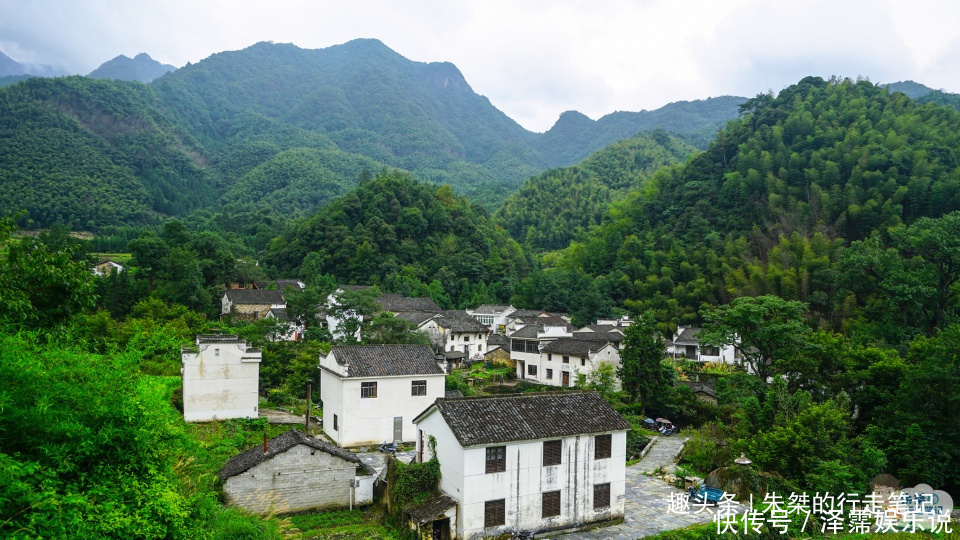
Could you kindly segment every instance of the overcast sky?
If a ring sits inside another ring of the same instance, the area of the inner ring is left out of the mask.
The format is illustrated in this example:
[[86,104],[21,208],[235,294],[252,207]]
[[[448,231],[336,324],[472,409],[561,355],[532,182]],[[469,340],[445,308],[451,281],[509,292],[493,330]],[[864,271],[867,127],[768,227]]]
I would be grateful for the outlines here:
[[865,77],[877,83],[909,80],[960,93],[960,2],[948,0],[804,0],[656,0],[612,1],[516,0],[329,1],[283,0],[261,1],[225,0],[0,0],[0,50],[20,62],[48,64],[84,75],[112,57],[146,52],[161,62],[181,66],[221,51],[240,49],[260,41],[288,42],[304,48],[322,48],[359,38],[377,38],[407,58],[421,62],[446,61],[456,64],[474,90],[529,130],[546,131],[564,110],[578,110],[595,119],[616,110],[656,109],[670,102],[722,95],[752,96],[770,90],[775,92],[807,75]]

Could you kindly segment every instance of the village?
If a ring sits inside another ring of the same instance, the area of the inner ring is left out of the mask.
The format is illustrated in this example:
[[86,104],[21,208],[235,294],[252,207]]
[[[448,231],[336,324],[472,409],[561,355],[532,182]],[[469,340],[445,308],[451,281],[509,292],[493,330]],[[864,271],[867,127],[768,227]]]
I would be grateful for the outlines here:
[[[350,296],[371,289],[364,286],[341,286],[327,296],[316,321],[340,342],[317,358],[318,393],[323,409],[297,416],[263,408],[258,371],[264,352],[235,335],[200,335],[182,353],[182,410],[186,422],[216,422],[236,418],[262,418],[293,424],[289,430],[231,458],[219,473],[226,502],[260,515],[351,510],[375,504],[401,512],[411,532],[420,538],[443,539],[565,534],[569,538],[638,537],[713,519],[709,509],[693,516],[664,514],[664,508],[676,496],[694,497],[704,479],[672,476],[684,441],[668,418],[645,419],[646,436],[633,433],[628,451],[628,432],[639,431],[610,406],[590,382],[603,380],[608,392],[619,390],[618,369],[626,331],[634,322],[628,315],[576,328],[567,314],[485,304],[470,310],[443,310],[432,300],[376,291],[377,306],[429,338],[430,344],[354,344],[365,321],[347,306]],[[305,288],[300,280],[280,280],[259,287],[228,289],[221,300],[223,318],[253,320],[273,319],[283,323],[272,339],[283,341],[303,340],[305,321],[289,318],[284,294]],[[740,365],[737,348],[700,346],[697,328],[681,327],[664,347],[667,357],[700,363]],[[436,468],[408,499],[398,502],[399,475],[405,466]],[[684,380],[699,400],[717,401],[710,384]]]

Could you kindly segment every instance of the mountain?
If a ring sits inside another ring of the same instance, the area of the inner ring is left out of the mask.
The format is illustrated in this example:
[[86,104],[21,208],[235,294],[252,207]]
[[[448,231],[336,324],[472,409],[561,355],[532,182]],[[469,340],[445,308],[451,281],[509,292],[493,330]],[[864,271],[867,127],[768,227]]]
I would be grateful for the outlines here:
[[0,88],[14,84],[21,81],[29,79],[35,77],[34,75],[29,75],[26,74],[22,75],[8,75],[0,77]]
[[[82,228],[122,223],[136,224],[230,204],[251,213],[265,207],[289,218],[307,212],[356,186],[362,174],[390,168],[407,171],[422,181],[453,186],[453,190],[492,211],[526,179],[550,167],[572,163],[617,140],[660,125],[697,140],[723,118],[735,118],[737,97],[673,104],[659,111],[613,114],[596,121],[568,112],[548,134],[530,133],[474,91],[454,64],[411,62],[376,40],[366,39],[318,50],[302,49],[290,44],[259,43],[242,50],[219,53],[161,76],[147,86],[97,79],[68,78],[54,82],[29,80],[0,89],[0,100],[11,105],[0,113],[6,124],[3,174],[15,179],[15,188],[0,194],[0,210],[28,209],[31,227],[61,223]],[[96,71],[105,76],[107,68],[156,63],[143,54],[127,62],[117,58]],[[117,187],[116,202],[98,194],[82,200],[72,193],[82,185],[81,194]],[[57,160],[50,148],[91,156],[87,159]],[[103,165],[95,171],[89,168],[94,161]]]
[[[619,200],[629,191],[641,187],[644,181],[661,168],[681,163],[698,150],[679,138],[660,129],[611,144],[575,166],[549,170],[526,181],[517,192],[510,195],[494,215],[495,220],[525,247],[534,251],[560,249],[601,223],[603,215],[610,203]],[[566,113],[567,121],[578,121],[574,113]]]
[[538,139],[536,146],[551,167],[566,166],[579,162],[594,152],[616,141],[647,131],[662,129],[682,136],[688,143],[703,149],[719,129],[723,128],[727,122],[737,116],[739,106],[747,99],[742,97],[723,96],[703,100],[674,102],[654,111],[626,112],[614,112],[594,121],[581,113],[574,111],[563,113],[555,125]]
[[[652,310],[666,330],[678,324],[697,324],[701,308],[723,304],[738,296],[772,294],[809,303],[816,324],[835,329],[850,316],[858,301],[854,292],[841,293],[842,257],[848,245],[858,241],[883,242],[902,234],[903,227],[960,210],[960,111],[932,104],[919,105],[904,95],[864,81],[809,77],[773,96],[761,94],[743,104],[744,115],[720,132],[708,148],[680,167],[664,168],[649,181],[611,205],[602,223],[563,251],[549,255],[550,272],[519,288],[533,299],[551,290],[549,276],[582,271],[591,280],[607,284],[604,294],[633,310]],[[863,281],[866,275],[853,273],[844,278],[855,284]]]
[[0,52],[0,77],[12,75],[32,75],[48,77],[64,75],[66,72],[53,66],[36,64],[22,63],[14,60],[2,52]]
[[88,77],[103,79],[112,79],[148,83],[161,76],[176,69],[174,66],[158,62],[145,53],[140,53],[132,59],[124,55],[120,55],[104,63],[90,73]]
[[901,81],[884,85],[890,92],[900,92],[915,100],[924,96],[935,90],[920,83],[910,80],[906,81]]

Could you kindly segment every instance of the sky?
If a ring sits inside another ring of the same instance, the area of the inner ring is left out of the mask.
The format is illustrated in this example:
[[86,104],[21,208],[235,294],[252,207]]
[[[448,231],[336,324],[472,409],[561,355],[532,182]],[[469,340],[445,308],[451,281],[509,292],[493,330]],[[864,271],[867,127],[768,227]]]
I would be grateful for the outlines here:
[[118,54],[133,56],[144,51],[157,60],[180,67],[222,51],[241,49],[261,41],[288,42],[307,49],[324,48],[358,38],[376,38],[410,60],[423,62],[450,61],[458,67],[472,88],[530,131],[549,130],[562,112],[575,109],[595,119],[615,111],[653,110],[671,102],[725,95],[751,96],[779,90],[809,75],[859,77],[882,83],[913,80],[937,89],[960,93],[960,2],[949,0],[790,0],[523,0],[420,0],[398,1],[338,0],[0,0],[0,51],[21,62],[50,65],[84,75]]

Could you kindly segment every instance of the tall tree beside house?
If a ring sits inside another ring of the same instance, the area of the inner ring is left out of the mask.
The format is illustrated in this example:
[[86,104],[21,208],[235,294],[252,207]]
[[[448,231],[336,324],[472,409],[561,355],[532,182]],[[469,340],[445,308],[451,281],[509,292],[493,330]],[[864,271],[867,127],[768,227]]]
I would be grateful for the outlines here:
[[741,297],[726,305],[704,311],[703,316],[705,323],[699,337],[701,344],[716,346],[732,346],[736,347],[744,361],[755,374],[765,381],[769,375],[790,373],[792,368],[781,362],[799,353],[803,349],[810,331],[803,319],[808,305],[797,301],[788,301],[776,296],[766,295],[758,297]]
[[656,325],[651,315],[648,314],[638,318],[637,323],[625,328],[625,335],[620,353],[620,364],[617,370],[623,388],[634,402],[639,401],[645,409],[654,393],[669,384],[669,368],[665,369],[666,345],[656,329]]

